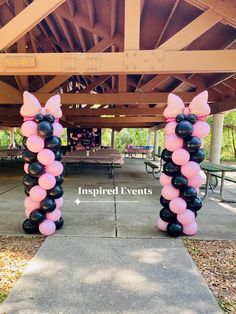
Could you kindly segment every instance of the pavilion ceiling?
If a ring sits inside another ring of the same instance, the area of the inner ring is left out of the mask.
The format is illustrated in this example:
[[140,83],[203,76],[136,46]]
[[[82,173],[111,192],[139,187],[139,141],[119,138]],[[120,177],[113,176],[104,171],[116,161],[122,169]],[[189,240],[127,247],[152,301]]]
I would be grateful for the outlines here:
[[165,107],[168,93],[173,92],[180,95],[187,105],[195,95],[205,89],[209,91],[209,100],[214,113],[236,108],[235,92],[236,88],[236,3],[232,0],[167,0],[52,0],[46,2],[42,0],[0,0],[0,92],[0,126],[20,126],[22,119],[19,114],[19,109],[22,102],[22,91],[28,90],[36,95],[43,104],[51,93],[61,93],[64,110],[63,122],[65,126],[94,126],[119,128],[126,127],[143,127],[162,126],[164,120],[162,114]]

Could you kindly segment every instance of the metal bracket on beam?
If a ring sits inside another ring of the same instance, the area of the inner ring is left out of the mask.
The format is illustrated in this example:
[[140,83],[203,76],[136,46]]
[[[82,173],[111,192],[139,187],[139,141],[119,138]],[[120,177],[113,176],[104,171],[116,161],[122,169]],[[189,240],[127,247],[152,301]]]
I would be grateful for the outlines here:
[[162,50],[152,50],[150,54],[150,51],[147,51],[143,50],[145,51],[128,51],[124,52],[124,70],[127,71],[135,72],[140,73],[140,71],[149,73],[147,72],[159,71],[162,69],[163,63],[164,51]]
[[94,53],[90,55],[86,55],[82,53],[66,53],[68,54],[63,54],[62,65],[63,63],[63,70],[66,74],[67,71],[68,73],[79,70],[79,73],[82,73],[94,71],[95,73],[99,71],[100,65],[100,58]]

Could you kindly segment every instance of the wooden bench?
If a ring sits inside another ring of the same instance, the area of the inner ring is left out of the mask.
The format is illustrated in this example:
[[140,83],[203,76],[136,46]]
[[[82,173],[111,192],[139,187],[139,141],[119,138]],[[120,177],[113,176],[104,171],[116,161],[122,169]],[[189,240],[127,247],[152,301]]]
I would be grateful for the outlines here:
[[[155,163],[151,161],[145,161],[144,164],[145,164],[145,168],[147,172],[147,173],[151,173],[155,179],[158,179],[159,178],[158,174],[161,170],[159,166]],[[149,169],[150,167],[151,169],[151,170]]]

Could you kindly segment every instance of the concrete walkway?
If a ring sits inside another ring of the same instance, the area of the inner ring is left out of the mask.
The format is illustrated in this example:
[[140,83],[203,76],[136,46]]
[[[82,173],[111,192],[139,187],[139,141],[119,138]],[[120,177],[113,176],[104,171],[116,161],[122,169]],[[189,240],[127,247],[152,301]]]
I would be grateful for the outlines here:
[[[63,209],[63,216],[65,220],[65,227],[54,235],[46,240],[0,309],[0,313],[70,313],[192,313],[221,313],[215,300],[182,243],[181,239],[171,239],[156,229],[154,224],[160,209],[159,199],[160,191],[159,183],[144,171],[143,160],[128,160],[122,169],[117,169],[114,179],[108,178],[106,174],[82,170],[78,173],[67,177],[65,184],[65,201]],[[200,229],[195,238],[208,239],[236,239],[235,216],[235,204],[224,204],[208,198],[204,203],[204,208],[200,211],[198,219]],[[1,213],[0,234],[11,235],[22,235],[21,223],[24,218],[22,202],[24,197],[19,176],[4,177],[0,176],[0,209]],[[79,186],[86,188],[110,188],[119,187],[152,189],[152,195],[135,196],[131,195],[105,195],[94,198],[89,195],[78,195]],[[228,192],[232,199],[234,190],[228,185]],[[81,202],[78,207],[74,202],[78,196]],[[137,202],[123,203],[128,200]]]

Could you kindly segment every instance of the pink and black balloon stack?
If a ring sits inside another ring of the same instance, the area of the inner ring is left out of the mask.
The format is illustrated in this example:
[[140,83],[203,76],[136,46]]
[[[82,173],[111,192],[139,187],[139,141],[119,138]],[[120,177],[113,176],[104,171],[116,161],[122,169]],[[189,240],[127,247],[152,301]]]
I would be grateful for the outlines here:
[[62,116],[60,105],[60,98],[58,95],[51,97],[42,109],[36,97],[26,91],[24,94],[24,103],[21,109],[21,115],[25,118],[21,127],[21,131],[23,136],[23,144],[25,148],[22,155],[22,159],[24,163],[24,168],[25,174],[23,178],[23,183],[25,187],[25,191],[26,197],[24,203],[26,219],[22,225],[23,229],[26,233],[33,234],[39,232],[44,235],[52,235],[56,230],[61,228],[64,223],[60,209],[63,203],[63,191],[62,184],[64,180],[63,175],[63,166],[61,162],[62,157],[61,148],[61,137],[63,129],[58,119]]
[[164,162],[163,167],[163,171],[160,177],[160,182],[163,187],[161,193],[160,202],[163,207],[160,212],[160,216],[157,221],[157,227],[162,231],[166,231],[170,236],[175,237],[182,235],[193,235],[197,232],[198,228],[196,221],[197,215],[202,206],[202,202],[199,196],[199,190],[203,182],[203,178],[200,174],[200,163],[204,160],[205,154],[202,148],[203,144],[203,139],[209,134],[210,130],[209,124],[203,120],[210,114],[210,108],[207,102],[208,93],[205,91],[196,96],[191,102],[189,107],[185,107],[183,101],[177,96],[173,94],[169,94],[167,107],[164,112],[167,123],[165,129],[165,147],[161,155]]

